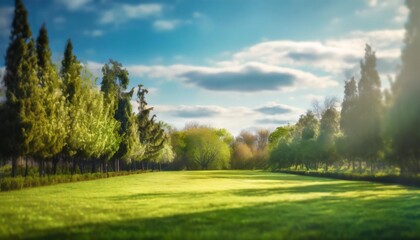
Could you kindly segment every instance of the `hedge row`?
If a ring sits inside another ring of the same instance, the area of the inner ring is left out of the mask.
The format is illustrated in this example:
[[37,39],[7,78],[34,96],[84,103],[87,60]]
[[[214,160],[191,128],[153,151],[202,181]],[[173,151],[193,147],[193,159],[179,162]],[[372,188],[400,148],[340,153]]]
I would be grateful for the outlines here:
[[308,176],[319,177],[323,177],[344,180],[367,181],[392,184],[397,184],[411,186],[420,187],[420,176],[406,176],[388,175],[382,176],[368,175],[364,175],[348,173],[339,173],[327,172],[305,171],[281,170],[273,170],[276,172],[292,174]]
[[98,173],[77,174],[71,175],[52,175],[44,177],[37,177],[29,176],[25,178],[20,176],[14,178],[10,177],[2,178],[0,180],[0,190],[2,191],[19,190],[25,188],[50,185],[64,183],[83,181],[112,177],[143,173],[146,171],[137,170],[139,171],[122,171],[118,172]]

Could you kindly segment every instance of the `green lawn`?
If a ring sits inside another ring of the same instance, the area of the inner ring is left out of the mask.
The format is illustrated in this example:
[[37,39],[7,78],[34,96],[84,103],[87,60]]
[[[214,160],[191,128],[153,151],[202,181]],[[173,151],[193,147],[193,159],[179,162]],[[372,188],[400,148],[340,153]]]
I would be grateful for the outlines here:
[[384,238],[394,239],[409,238],[420,239],[420,189],[391,185],[336,180],[257,171],[183,171],[151,173],[43,187],[0,193],[0,238],[37,238],[44,239],[48,237],[56,239],[71,238],[80,239],[125,238],[194,239],[198,238],[227,239],[301,238],[308,239],[361,239]]

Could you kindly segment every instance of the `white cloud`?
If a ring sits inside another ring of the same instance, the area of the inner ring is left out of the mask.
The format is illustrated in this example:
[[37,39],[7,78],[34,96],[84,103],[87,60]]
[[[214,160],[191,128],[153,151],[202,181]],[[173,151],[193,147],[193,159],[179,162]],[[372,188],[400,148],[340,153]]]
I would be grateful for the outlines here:
[[105,33],[101,30],[96,29],[94,30],[86,30],[83,32],[85,36],[86,35],[92,37],[98,37],[103,35]]
[[368,0],[368,5],[371,7],[375,7],[377,4],[377,0]]
[[407,19],[409,11],[409,9],[404,5],[405,6],[401,6],[397,8],[397,13],[395,17],[394,16],[394,21],[397,23],[404,23]]
[[[154,106],[154,111],[157,115],[159,119],[164,121],[178,128],[183,128],[186,122],[195,122],[217,128],[227,128],[233,135],[238,135],[242,129],[253,128],[251,127],[268,128],[273,129],[281,125],[289,123],[293,123],[298,119],[299,115],[306,112],[302,109],[273,102],[271,102],[255,108],[239,106],[225,107],[214,105],[158,105]],[[261,109],[273,107],[274,106],[280,106],[291,110],[292,111],[274,116],[269,116],[257,110]]]
[[311,102],[315,100],[317,101],[321,101],[320,102],[324,100],[325,98],[325,96],[321,95],[312,94],[308,94],[304,96],[304,98],[311,101]]
[[10,33],[10,27],[12,19],[13,11],[14,13],[14,8],[12,7],[3,7],[1,8],[0,9],[0,36],[8,36]]
[[92,0],[56,0],[58,3],[63,5],[68,9],[74,11],[72,10],[77,10],[82,9],[82,8],[87,6],[88,4],[92,2]]
[[205,14],[201,13],[202,12],[195,11],[195,13],[194,11],[192,15],[193,17],[194,18],[201,18],[205,17]]
[[319,77],[307,72],[295,69],[281,67],[254,62],[250,62],[242,65],[207,67],[187,65],[154,66],[136,65],[129,65],[127,68],[131,75],[141,78],[150,78],[172,80],[176,80],[208,90],[219,91],[230,91],[249,92],[282,90],[289,91],[299,88],[324,88],[337,85],[337,82],[332,80],[328,77]]
[[107,10],[103,12],[99,22],[103,24],[118,23],[122,23],[132,19],[144,19],[152,17],[160,16],[162,14],[164,6],[161,4],[151,3],[146,4],[142,4],[134,5],[127,4],[117,5],[112,9]]
[[271,65],[279,65],[293,67],[293,68],[308,67],[321,70],[331,74],[341,74],[344,70],[353,68],[360,60],[363,57],[365,44],[369,43],[376,49],[378,58],[399,58],[401,45],[404,34],[404,30],[399,29],[397,30],[386,30],[366,32],[358,31],[353,32],[341,38],[334,39],[330,39],[323,41],[272,41],[260,43],[252,46],[234,54],[232,60],[220,62],[221,66],[241,64],[251,61],[255,61]]
[[58,25],[61,24],[65,23],[66,21],[67,20],[63,17],[61,16],[57,16],[59,17],[55,17],[53,20],[53,23]]
[[154,29],[158,31],[169,31],[173,30],[177,27],[181,25],[182,22],[178,20],[174,19],[176,20],[156,20],[153,24]]
[[[227,55],[223,61],[214,62],[209,66],[201,66],[180,64],[168,65],[130,65],[126,66],[131,76],[142,78],[179,81],[180,83],[194,86],[211,91],[249,92],[270,91],[291,91],[308,88],[325,88],[337,86],[343,74],[349,77],[358,73],[358,65],[364,54],[365,43],[371,44],[377,52],[378,62],[378,68],[381,74],[387,74],[395,71],[399,63],[400,50],[405,30],[398,29],[396,30],[385,30],[365,32],[361,31],[354,31],[340,38],[317,41],[276,41],[264,42],[253,45],[238,52]],[[325,73],[320,75],[320,70]]]
[[102,68],[104,64],[92,61],[86,61],[88,62],[84,64],[89,71],[96,77],[101,78],[102,76]]
[[401,24],[405,19],[405,13],[400,11],[400,8],[404,7],[404,0],[379,0],[381,1],[373,0],[366,0],[367,6],[362,9],[355,10],[355,16],[363,18],[370,18],[374,19],[378,17],[386,16],[395,23]]

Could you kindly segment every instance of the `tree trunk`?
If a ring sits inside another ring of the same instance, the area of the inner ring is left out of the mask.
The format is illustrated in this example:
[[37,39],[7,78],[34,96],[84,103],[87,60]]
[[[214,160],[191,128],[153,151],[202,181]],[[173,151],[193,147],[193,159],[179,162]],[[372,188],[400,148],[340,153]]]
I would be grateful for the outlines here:
[[82,160],[83,161],[79,161],[79,166],[80,174],[83,174],[84,172],[83,165],[84,161]]
[[27,177],[28,173],[28,158],[25,158],[25,179]]
[[17,173],[17,157],[12,157],[12,164],[11,177],[16,177]]
[[53,160],[53,174],[56,175],[57,173],[57,165],[59,161],[59,158],[57,157],[53,157],[52,162]]
[[91,173],[95,173],[96,169],[94,168],[96,168],[95,163],[95,159],[93,159],[92,164],[92,166]]
[[374,172],[375,166],[375,162],[377,162],[373,159],[370,160],[371,164],[371,174],[375,173]]
[[73,164],[71,173],[72,175],[76,173],[77,161],[74,157],[73,162]]
[[43,160],[42,158],[39,162],[39,177],[42,177],[43,175],[43,167],[42,169],[43,164]]

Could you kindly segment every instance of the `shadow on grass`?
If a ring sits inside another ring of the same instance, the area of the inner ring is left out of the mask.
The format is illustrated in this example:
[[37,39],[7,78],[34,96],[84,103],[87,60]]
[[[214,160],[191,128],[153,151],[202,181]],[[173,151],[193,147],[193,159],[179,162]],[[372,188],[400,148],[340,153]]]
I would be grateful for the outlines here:
[[200,171],[201,172],[193,172],[195,171],[188,172],[188,178],[197,179],[209,179],[213,178],[218,179],[222,178],[223,179],[233,179],[256,180],[263,180],[298,181],[300,182],[305,181],[329,182],[338,181],[335,179],[324,178],[316,177],[305,176],[290,174],[275,173],[271,173],[260,171],[256,171],[239,170],[233,171],[228,173],[216,171],[209,171],[204,174]]
[[326,197],[321,199],[292,202],[280,202],[268,204],[262,204],[230,209],[225,209],[155,218],[141,218],[122,221],[86,224],[64,228],[49,229],[41,231],[33,231],[26,233],[25,239],[120,239],[124,238],[137,239],[269,239],[379,239],[399,239],[410,238],[415,239],[420,237],[420,212],[414,210],[420,207],[418,201],[408,201],[403,197],[397,198],[366,200],[345,200],[333,197]]
[[[43,230],[31,230],[17,236],[0,236],[12,239],[20,238],[33,239],[411,239],[420,239],[420,202],[417,188],[404,188],[396,186],[361,182],[342,181],[285,174],[267,174],[260,172],[245,173],[240,171],[227,173],[219,172],[191,172],[185,173],[186,178],[227,178],[237,180],[255,181],[251,188],[243,189],[225,190],[210,192],[170,192],[135,194],[109,197],[118,204],[127,204],[126,200],[146,200],[147,204],[153,205],[154,200],[191,199],[191,202],[213,197],[212,194],[226,198],[225,202],[213,205],[211,208],[191,209],[191,213],[183,213],[159,217],[146,218],[140,215],[136,218],[119,221],[89,223],[58,228],[51,228]],[[259,197],[258,205],[245,200],[241,206],[228,204],[230,196],[241,197]],[[284,193],[290,201],[268,202],[269,196]],[[257,188],[259,181],[266,182],[278,179],[277,186]],[[315,195],[314,199],[296,200],[299,194]],[[363,197],[354,197],[351,192],[355,192]],[[382,191],[390,195],[379,196]],[[351,193],[348,195],[338,195],[338,193]],[[142,208],[142,204],[132,206]]]
[[[378,184],[372,185],[374,184],[353,183],[348,183],[314,184],[309,185],[289,187],[283,187],[267,188],[263,189],[259,188],[251,189],[244,189],[232,191],[232,194],[240,196],[268,196],[278,194],[300,194],[304,193],[308,194],[315,193],[347,193],[349,192],[357,194],[366,195],[370,195],[381,192],[391,191],[395,191],[397,189],[392,186],[386,186]],[[404,195],[404,193],[397,193],[400,195]],[[407,195],[411,195],[408,192]]]

